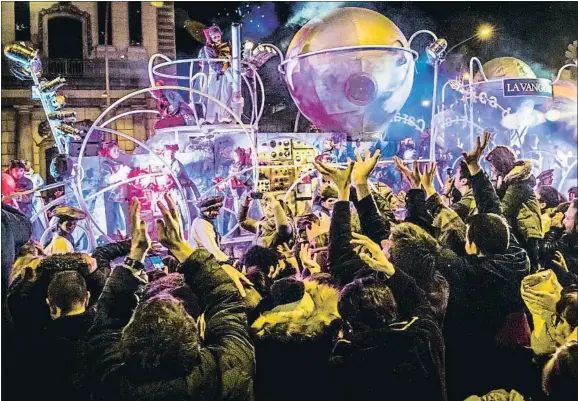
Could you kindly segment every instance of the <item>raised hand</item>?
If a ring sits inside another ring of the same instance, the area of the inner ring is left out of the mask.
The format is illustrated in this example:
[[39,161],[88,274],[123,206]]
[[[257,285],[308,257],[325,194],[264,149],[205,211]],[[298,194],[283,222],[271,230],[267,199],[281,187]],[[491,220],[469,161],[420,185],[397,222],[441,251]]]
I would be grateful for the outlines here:
[[312,274],[321,272],[321,268],[319,264],[311,257],[310,249],[308,244],[302,244],[301,248],[299,253],[300,259],[304,267],[306,267]]
[[428,197],[436,193],[434,183],[435,178],[437,174],[437,164],[434,162],[430,162],[424,168],[420,176],[421,185],[422,185]]
[[157,220],[157,230],[160,243],[164,246],[182,263],[192,254],[193,250],[191,246],[184,240],[184,232],[182,220],[180,213],[175,203],[170,194],[165,194],[166,207],[160,200],[157,204],[164,218]]
[[367,184],[368,179],[375,167],[380,157],[380,151],[378,148],[372,156],[368,150],[365,151],[364,157],[363,158],[360,151],[355,151],[356,158],[354,166],[352,172],[352,179],[355,185],[363,185]]
[[147,230],[146,223],[142,221],[141,214],[141,208],[140,201],[135,197],[130,206],[129,215],[131,239],[131,248],[129,256],[133,259],[142,262],[151,246],[151,240]]
[[552,262],[566,272],[569,272],[567,264],[564,257],[562,253],[558,251],[556,251],[554,260]]
[[323,175],[327,177],[337,186],[338,190],[338,194],[339,200],[344,201],[349,201],[349,196],[351,181],[351,175],[355,162],[349,161],[347,168],[343,170],[339,169],[331,164],[327,164],[320,162],[314,162],[314,165],[319,172]]
[[451,176],[445,181],[443,189],[443,195],[444,195],[449,198],[450,196],[451,198],[451,191],[452,191],[455,179],[455,176]]
[[389,278],[395,274],[395,268],[386,257],[381,247],[366,236],[356,233],[352,233],[353,239],[351,240],[351,244],[363,246],[363,251],[358,255],[370,268],[376,271],[385,273]]
[[405,166],[404,162],[398,157],[394,156],[393,158],[394,164],[396,168],[400,173],[404,177],[405,177],[410,184],[413,189],[420,189],[421,187],[420,175],[418,167],[418,162],[413,160],[412,170]]
[[479,162],[483,153],[486,149],[491,138],[491,132],[485,130],[483,142],[479,136],[476,139],[476,144],[473,150],[469,152],[463,152],[462,155],[466,163],[471,174],[474,175],[478,173],[481,169]]
[[239,292],[242,298],[246,296],[245,285],[251,286],[252,288],[253,284],[250,281],[244,274],[237,270],[233,267],[229,265],[222,265],[223,270],[227,273],[232,280],[235,286]]

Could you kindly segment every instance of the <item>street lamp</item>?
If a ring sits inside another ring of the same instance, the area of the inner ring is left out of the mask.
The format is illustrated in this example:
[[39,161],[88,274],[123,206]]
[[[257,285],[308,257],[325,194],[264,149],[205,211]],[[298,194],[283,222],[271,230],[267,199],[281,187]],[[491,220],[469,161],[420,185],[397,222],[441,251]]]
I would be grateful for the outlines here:
[[486,40],[492,37],[494,32],[496,31],[492,25],[486,24],[481,24],[478,28],[473,36],[469,37],[453,46],[445,53],[445,58],[455,49],[465,43],[475,38],[478,38],[482,40]]

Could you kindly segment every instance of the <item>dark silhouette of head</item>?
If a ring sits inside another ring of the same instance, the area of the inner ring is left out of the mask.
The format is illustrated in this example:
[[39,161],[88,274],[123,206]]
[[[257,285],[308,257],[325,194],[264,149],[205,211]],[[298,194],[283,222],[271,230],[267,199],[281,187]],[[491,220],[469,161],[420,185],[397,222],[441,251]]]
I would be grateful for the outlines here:
[[537,192],[539,202],[542,210],[550,208],[555,208],[562,203],[566,201],[563,195],[557,190],[551,186],[541,186]]
[[493,172],[500,176],[504,176],[508,174],[512,169],[516,160],[516,157],[514,153],[510,148],[506,146],[498,145],[494,149],[490,151],[486,157],[486,159],[490,164]]
[[56,319],[63,316],[73,313],[77,314],[84,313],[88,304],[90,294],[87,290],[86,283],[83,277],[77,271],[66,271],[55,274],[48,287],[47,294],[47,302],[49,306],[52,319]]
[[272,249],[259,246],[255,245],[248,249],[243,259],[243,264],[249,268],[255,266],[263,273],[268,274],[271,267],[275,267],[279,262],[279,258],[276,251]]
[[390,289],[384,284],[369,276],[368,278],[358,279],[347,285],[342,289],[338,305],[338,310],[343,320],[347,322],[354,332],[362,332],[384,328],[398,319],[397,304]]
[[467,218],[466,223],[466,250],[468,254],[480,254],[484,255],[503,254],[508,250],[509,246],[510,229],[506,220],[501,216],[491,213],[480,213]]
[[186,311],[182,302],[166,292],[162,292],[154,297],[140,303],[136,309],[130,322],[123,330],[120,344],[126,365],[130,371],[142,378],[153,377],[158,380],[185,376],[197,365],[200,352],[200,344],[199,333],[196,321]]
[[300,301],[303,297],[305,293],[305,287],[303,282],[299,280],[292,278],[285,278],[275,282],[271,287],[271,301],[274,306],[282,305]]
[[390,245],[389,252],[390,260],[395,267],[402,270],[414,278],[420,287],[428,284],[432,282],[435,271],[432,262],[432,257],[435,257],[439,246],[437,240],[419,226],[411,223],[401,223],[393,228],[390,235]]
[[578,399],[578,388],[577,384],[578,374],[578,342],[574,340],[559,347],[555,353],[544,367],[542,381],[543,389],[550,401],[561,401],[574,400]]

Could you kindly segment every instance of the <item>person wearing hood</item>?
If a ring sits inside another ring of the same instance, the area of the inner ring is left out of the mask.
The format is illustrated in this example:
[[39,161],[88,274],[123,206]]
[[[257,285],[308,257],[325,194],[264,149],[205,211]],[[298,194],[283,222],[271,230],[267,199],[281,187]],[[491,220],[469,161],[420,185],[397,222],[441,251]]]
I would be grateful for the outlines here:
[[[461,400],[472,394],[483,394],[498,388],[520,388],[518,380],[523,381],[524,358],[518,354],[524,346],[530,346],[530,333],[519,289],[523,278],[531,271],[526,251],[518,245],[505,219],[501,216],[499,199],[488,177],[480,167],[479,161],[490,139],[490,134],[486,132],[483,143],[478,136],[475,149],[464,155],[471,177],[471,184],[479,213],[467,219],[465,226],[465,250],[467,255],[460,256],[447,248],[443,258],[436,265],[450,285],[450,294],[444,329],[446,344],[448,391],[450,399]],[[434,164],[421,175],[421,181],[428,198],[428,203],[434,203],[447,212],[449,208],[445,207],[434,187],[436,169]],[[462,220],[453,212],[455,216],[454,223]]]
[[[291,277],[278,280],[271,286],[270,293],[272,309],[265,311],[253,322],[251,329],[255,345],[257,371],[255,379],[256,399],[260,401],[295,401],[326,400],[329,394],[328,357],[331,352],[334,340],[340,327],[340,319],[337,307],[340,292],[335,288],[311,279],[303,281]],[[295,384],[287,386],[287,379],[296,376]]]
[[501,201],[502,213],[509,223],[514,235],[528,254],[533,270],[538,268],[538,251],[539,241],[544,237],[540,207],[533,189],[535,180],[532,174],[532,162],[528,160],[516,160],[516,156],[511,149],[505,146],[497,146],[485,156],[490,165],[496,191]]
[[199,301],[199,308],[205,312],[202,316],[191,316],[181,301],[165,291],[144,301],[138,302],[147,281],[143,261],[152,244],[144,223],[140,217],[140,205],[137,199],[131,206],[131,226],[135,245],[123,266],[114,269],[99,300],[95,322],[89,333],[89,354],[96,380],[100,383],[93,396],[94,400],[225,400],[254,401],[253,379],[255,368],[255,356],[248,329],[245,309],[239,292],[228,275],[212,255],[202,249],[193,250],[183,237],[182,222],[178,208],[170,196],[166,196],[168,206],[158,202],[164,219],[157,222],[158,239],[181,263],[179,270],[188,286]]

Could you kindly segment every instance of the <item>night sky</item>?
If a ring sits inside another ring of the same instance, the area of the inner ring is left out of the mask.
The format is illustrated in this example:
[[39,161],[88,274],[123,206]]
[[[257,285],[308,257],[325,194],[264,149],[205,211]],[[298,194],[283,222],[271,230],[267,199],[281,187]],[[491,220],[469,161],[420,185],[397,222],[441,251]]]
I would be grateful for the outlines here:
[[[558,70],[566,62],[565,53],[568,45],[578,37],[578,2],[469,2],[213,2],[181,2],[175,3],[177,25],[176,32],[177,58],[181,59],[197,57],[201,45],[182,27],[186,18],[208,25],[215,23],[223,29],[226,41],[230,39],[229,27],[232,22],[242,22],[242,40],[275,44],[284,52],[295,33],[311,18],[323,15],[338,7],[361,7],[377,11],[389,18],[398,26],[407,38],[419,29],[429,29],[448,41],[448,48],[475,34],[477,26],[490,23],[497,30],[489,41],[472,40],[453,51],[455,57],[464,56],[461,65],[465,66],[470,58],[474,56],[485,62],[497,57],[508,56],[516,57],[528,63],[538,77],[553,78]],[[432,97],[433,68],[425,62],[426,57],[422,57],[417,61],[413,89],[403,110],[428,120],[431,110],[420,106],[421,102]],[[276,70],[277,62],[271,61],[260,70],[266,89],[266,104],[270,106],[282,104],[296,110],[280,75]],[[449,59],[440,67],[440,83],[459,75],[460,63],[452,64]],[[411,46],[421,54],[431,39],[428,35],[419,35]]]
[[[515,56],[530,64],[537,64],[552,73],[565,63],[564,53],[568,44],[576,40],[578,29],[578,2],[486,2],[463,2],[249,2],[175,2],[175,8],[185,10],[190,19],[199,21],[207,25],[216,23],[224,29],[233,22],[243,22],[243,39],[268,41],[279,45],[283,51],[295,32],[311,17],[337,7],[354,6],[372,9],[381,13],[395,22],[407,37],[419,29],[430,29],[439,36],[446,38],[450,46],[474,34],[476,27],[482,23],[489,23],[500,29],[491,40],[486,42],[471,41],[459,50],[468,57],[477,56],[483,61],[502,56]],[[194,55],[199,46],[183,28],[177,27],[177,49],[180,55]],[[415,48],[421,48],[418,41]],[[535,72],[540,75],[533,65]]]

